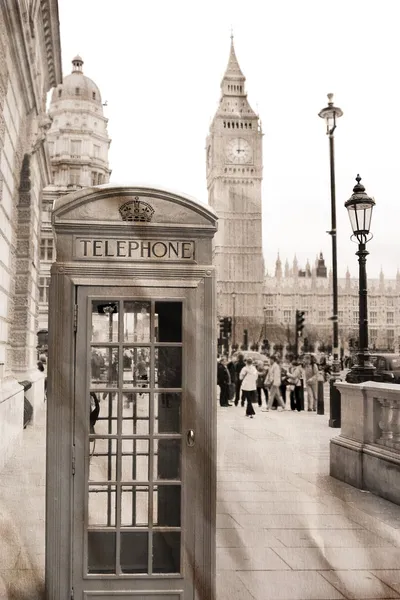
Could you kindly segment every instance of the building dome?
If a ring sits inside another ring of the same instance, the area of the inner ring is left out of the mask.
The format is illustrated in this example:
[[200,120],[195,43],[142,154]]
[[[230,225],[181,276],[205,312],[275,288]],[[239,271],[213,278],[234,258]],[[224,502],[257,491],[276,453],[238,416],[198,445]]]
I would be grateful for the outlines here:
[[63,83],[58,85],[53,91],[51,99],[51,104],[65,100],[80,100],[89,101],[99,106],[102,106],[100,91],[96,84],[88,77],[84,75],[82,70],[83,60],[78,54],[72,61],[73,69],[71,74],[63,78]]

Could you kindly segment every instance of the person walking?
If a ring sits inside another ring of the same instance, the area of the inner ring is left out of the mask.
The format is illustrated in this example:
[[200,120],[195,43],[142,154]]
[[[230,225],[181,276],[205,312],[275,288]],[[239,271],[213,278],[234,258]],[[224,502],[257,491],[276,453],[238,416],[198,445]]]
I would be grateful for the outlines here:
[[307,356],[305,359],[305,364],[304,368],[305,374],[305,380],[307,393],[308,407],[308,411],[316,411],[317,405],[317,399],[318,377],[318,369],[315,358],[313,356],[309,357]]
[[219,401],[221,407],[232,406],[229,402],[229,393],[230,377],[229,372],[227,368],[227,361],[226,357],[222,357],[218,363],[217,368],[217,384],[220,388],[220,394]]
[[298,361],[294,358],[291,363],[291,366],[288,374],[289,380],[293,388],[290,394],[290,402],[291,410],[296,410],[299,412],[303,409],[301,408],[302,376],[302,370],[300,365]]
[[265,386],[265,382],[267,374],[267,369],[264,363],[259,362],[257,366],[257,374],[258,374],[256,383],[257,387],[257,392],[258,404],[261,408],[262,404],[262,393],[264,393],[265,401],[267,407],[268,403],[268,392]]
[[[235,370],[236,374],[235,387],[235,398],[234,402],[237,407],[239,401],[242,382],[240,378],[240,374],[242,370],[246,364],[244,361],[244,355],[240,353],[236,356]],[[244,401],[242,399],[242,406],[244,405]]]
[[256,400],[257,380],[258,374],[256,369],[251,358],[246,358],[245,365],[240,372],[239,377],[241,381],[242,399],[242,406],[245,401],[247,401],[246,410],[246,416],[250,416],[251,419],[255,414],[252,402]]
[[269,398],[268,403],[267,410],[271,410],[275,398],[277,399],[278,409],[285,410],[285,405],[280,392],[281,378],[281,370],[276,356],[271,356],[270,360],[271,363],[267,377],[267,382],[270,386],[269,393]]

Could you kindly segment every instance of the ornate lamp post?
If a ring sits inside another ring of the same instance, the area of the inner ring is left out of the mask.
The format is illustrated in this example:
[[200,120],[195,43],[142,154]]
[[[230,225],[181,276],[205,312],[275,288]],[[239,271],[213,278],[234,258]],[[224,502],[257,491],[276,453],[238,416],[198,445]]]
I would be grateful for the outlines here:
[[231,294],[233,307],[232,314],[232,346],[236,346],[236,294],[237,293],[233,292]]
[[267,335],[266,336],[267,331],[266,326],[266,318],[267,308],[265,305],[263,308],[264,321],[263,324],[263,338],[266,339]]
[[339,349],[338,314],[338,286],[337,263],[336,201],[335,176],[334,141],[334,134],[337,119],[343,115],[343,110],[333,105],[333,94],[328,94],[328,106],[324,108],[319,112],[319,116],[325,120],[326,124],[326,133],[329,138],[330,170],[331,210],[331,231],[327,232],[331,235],[332,243],[332,270],[333,292],[333,314],[331,318],[333,325],[333,356],[332,375],[330,389],[330,414],[329,427],[341,427],[341,415],[340,396],[333,384],[340,372]]
[[358,383],[369,381],[373,378],[375,367],[369,362],[368,338],[367,284],[366,259],[369,253],[366,249],[366,243],[371,240],[373,236],[370,232],[370,227],[373,207],[375,204],[375,200],[367,195],[365,188],[361,183],[361,178],[358,174],[356,178],[357,183],[353,189],[353,193],[349,200],[346,201],[345,206],[348,211],[353,232],[351,238],[355,237],[358,244],[358,250],[356,254],[359,258],[359,342],[358,365],[354,366],[348,374],[346,380],[351,383]]

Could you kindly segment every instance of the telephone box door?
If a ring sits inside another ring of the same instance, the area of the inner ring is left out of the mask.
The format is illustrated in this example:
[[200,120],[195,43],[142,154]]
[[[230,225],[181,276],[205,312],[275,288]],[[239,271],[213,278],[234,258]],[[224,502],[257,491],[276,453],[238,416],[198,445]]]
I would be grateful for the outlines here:
[[146,600],[188,600],[194,598],[193,574],[195,539],[195,521],[194,514],[196,487],[196,431],[193,380],[188,375],[195,359],[195,324],[189,322],[191,303],[195,307],[196,290],[153,288],[148,296],[149,288],[100,288],[79,286],[77,303],[76,367],[73,499],[73,600],[106,600],[113,598],[134,598]]

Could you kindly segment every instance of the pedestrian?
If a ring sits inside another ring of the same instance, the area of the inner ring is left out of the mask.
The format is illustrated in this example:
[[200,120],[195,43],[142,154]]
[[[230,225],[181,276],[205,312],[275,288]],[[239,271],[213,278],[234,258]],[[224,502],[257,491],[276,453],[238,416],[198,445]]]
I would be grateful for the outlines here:
[[232,406],[229,402],[229,393],[230,377],[229,372],[227,368],[227,361],[226,357],[222,357],[218,363],[217,368],[217,384],[220,388],[220,394],[219,401],[221,407]]
[[308,407],[308,411],[316,411],[317,405],[317,399],[318,377],[318,369],[315,358],[312,355],[311,357],[307,356],[305,359],[305,364],[304,368],[305,374],[305,380],[307,393]]
[[289,384],[289,380],[287,376],[289,367],[289,365],[286,359],[283,362],[283,359],[280,366],[281,368],[281,379],[280,392],[286,407],[286,395],[287,387]]
[[302,378],[302,369],[297,359],[293,358],[291,364],[288,374],[288,376],[292,389],[290,393],[290,405],[292,411],[296,410],[299,412],[303,409],[301,408],[302,384],[301,382]]
[[280,392],[281,378],[281,370],[276,356],[270,356],[271,363],[269,371],[267,377],[267,382],[270,386],[269,393],[269,397],[267,409],[268,410],[272,409],[271,408],[276,397],[278,404],[278,409],[285,410],[285,405]]
[[261,408],[262,404],[262,393],[264,393],[265,401],[267,407],[268,403],[268,394],[267,390],[265,386],[265,382],[267,374],[267,368],[263,362],[259,362],[257,366],[257,374],[258,374],[256,383],[257,387],[257,392],[258,404]]
[[245,367],[246,363],[244,361],[244,356],[242,353],[238,353],[236,358],[235,369],[236,374],[235,387],[235,398],[234,402],[236,406],[237,406],[239,402],[242,382],[240,378],[240,374],[242,370]]
[[255,414],[252,402],[256,400],[257,388],[257,380],[258,374],[256,369],[251,358],[247,358],[245,362],[245,366],[241,370],[239,377],[241,381],[242,398],[241,405],[244,406],[244,402],[247,401],[246,410],[246,416],[250,416],[251,419]]

